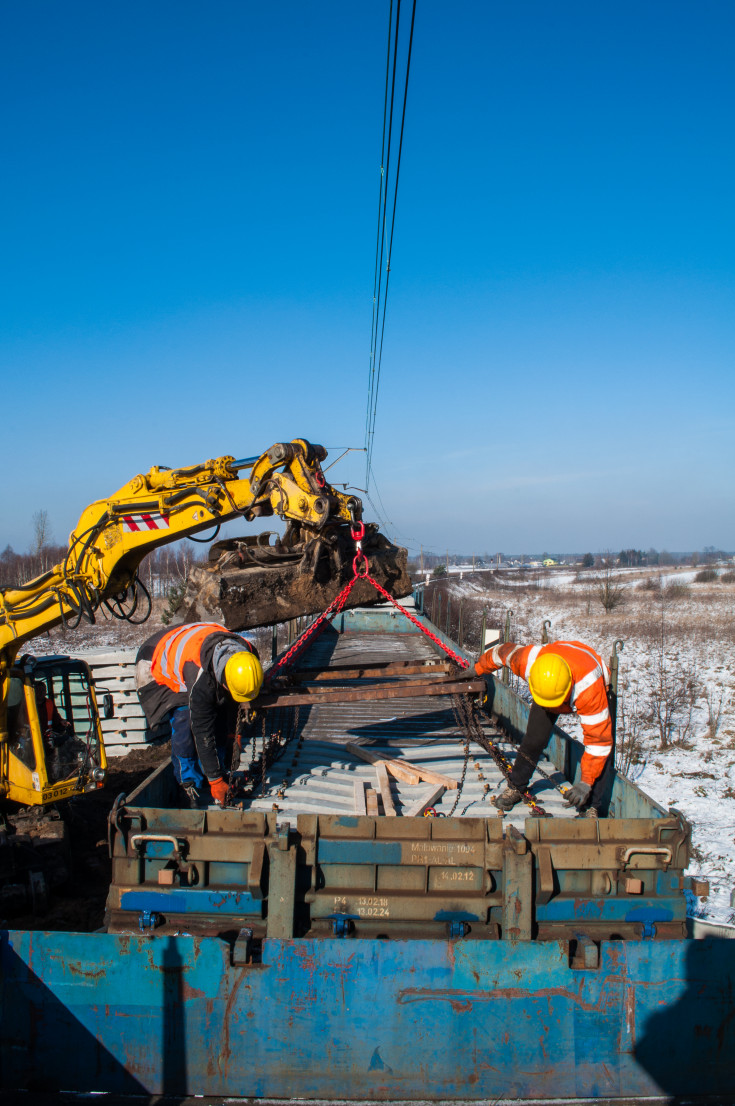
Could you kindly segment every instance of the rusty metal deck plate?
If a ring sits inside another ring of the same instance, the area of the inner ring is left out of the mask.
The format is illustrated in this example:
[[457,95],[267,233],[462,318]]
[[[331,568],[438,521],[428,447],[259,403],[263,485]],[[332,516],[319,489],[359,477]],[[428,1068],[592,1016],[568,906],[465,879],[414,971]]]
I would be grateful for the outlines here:
[[[354,782],[359,779],[374,787],[376,768],[344,750],[346,743],[360,744],[388,758],[403,758],[460,781],[465,761],[465,740],[456,723],[449,693],[442,696],[420,694],[383,701],[363,696],[354,701],[300,705],[297,732],[265,776],[265,786],[246,802],[247,809],[269,812],[276,806],[283,819],[301,813],[354,814]],[[441,680],[446,670],[434,650],[421,634],[344,633],[325,632],[302,656],[296,670],[311,679],[321,671],[320,686],[330,688],[332,672],[356,685],[361,681],[347,674],[366,670],[378,680],[366,679],[366,691],[376,682],[382,683],[379,670],[365,666],[390,665],[395,675],[397,665],[403,665],[406,682],[415,680],[418,666],[437,663],[437,680]],[[453,816],[496,818],[499,813],[490,800],[504,781],[490,754],[472,743],[465,778]],[[553,785],[536,773],[529,789],[549,814],[565,819],[575,816]],[[398,816],[407,813],[430,789],[430,783],[409,784],[391,777],[389,785]],[[515,748],[486,718],[483,729],[511,761],[515,756]],[[439,814],[450,814],[458,791],[448,790],[431,804]],[[521,803],[503,821],[522,829],[530,810]],[[548,759],[542,758],[538,766],[560,784],[565,780]],[[267,712],[267,733],[275,732],[284,719],[275,712]]]

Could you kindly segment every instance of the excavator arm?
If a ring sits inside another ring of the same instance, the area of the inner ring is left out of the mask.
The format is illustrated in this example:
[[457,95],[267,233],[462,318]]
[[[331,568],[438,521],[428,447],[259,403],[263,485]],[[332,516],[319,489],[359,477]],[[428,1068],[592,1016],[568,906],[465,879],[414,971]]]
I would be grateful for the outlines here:
[[259,457],[239,460],[227,455],[182,469],[152,468],[148,473],[136,476],[111,496],[88,505],[71,535],[65,560],[29,583],[0,592],[0,657],[6,666],[27,640],[61,623],[76,625],[83,617],[92,622],[101,602],[114,603],[121,609],[135,601],[131,590],[141,585],[136,576],[141,559],[154,548],[212,528],[241,515],[247,520],[275,515],[296,523],[315,535],[361,517],[361,500],[341,494],[327,483],[320,468],[327,450],[299,438],[289,443],[277,443]]
[[[43,575],[12,588],[0,589],[0,796],[19,803],[43,806],[103,785],[106,763],[99,710],[89,668],[83,661],[61,656],[44,657],[18,656],[25,642],[61,623],[73,630],[83,618],[92,623],[101,603],[116,617],[142,623],[149,615],[152,601],[137,573],[142,560],[151,550],[242,516],[247,520],[276,515],[289,525],[274,547],[253,536],[220,543],[210,550],[210,565],[191,574],[183,611],[184,620],[213,616],[235,631],[325,609],[351,575],[354,546],[349,533],[363,511],[360,500],[340,493],[327,483],[320,467],[327,450],[302,439],[276,444],[260,456],[238,460],[229,455],[177,470],[156,467],[130,481],[112,495],[88,505],[71,535],[65,559]],[[375,555],[370,566],[380,583],[397,596],[407,595],[411,586],[406,569],[406,554],[369,526],[364,545]],[[364,579],[350,591],[350,606],[380,599]]]

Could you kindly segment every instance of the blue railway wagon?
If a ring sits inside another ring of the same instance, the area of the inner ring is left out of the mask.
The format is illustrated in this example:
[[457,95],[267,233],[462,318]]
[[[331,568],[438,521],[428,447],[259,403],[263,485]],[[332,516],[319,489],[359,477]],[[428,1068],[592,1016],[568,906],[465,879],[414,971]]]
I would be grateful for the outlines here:
[[[310,724],[316,749],[332,725],[337,756],[325,765],[324,810],[298,805],[317,772],[309,760],[297,783],[278,783],[279,762],[272,765],[259,797],[245,811],[179,811],[173,803],[173,776],[166,765],[116,808],[111,825],[113,873],[106,933],[2,931],[0,1087],[6,1096],[24,1092],[276,1098],[390,1100],[669,1102],[674,1096],[712,1102],[735,1101],[735,944],[727,940],[687,938],[685,897],[690,830],[677,811],[665,811],[624,778],[615,780],[609,819],[527,818],[513,822],[487,816],[485,792],[447,819],[337,812],[330,806],[346,774],[359,772],[338,746],[345,735],[405,752],[408,733],[417,758],[430,740],[446,743],[451,725],[436,704],[403,700],[330,721],[314,707],[302,717],[301,749],[308,752]],[[318,664],[346,653],[411,656],[433,647],[402,617],[383,609],[346,612],[314,653]],[[499,741],[524,729],[526,705],[505,685],[490,679],[485,723]],[[573,779],[581,749],[559,730],[549,750],[553,769]]]

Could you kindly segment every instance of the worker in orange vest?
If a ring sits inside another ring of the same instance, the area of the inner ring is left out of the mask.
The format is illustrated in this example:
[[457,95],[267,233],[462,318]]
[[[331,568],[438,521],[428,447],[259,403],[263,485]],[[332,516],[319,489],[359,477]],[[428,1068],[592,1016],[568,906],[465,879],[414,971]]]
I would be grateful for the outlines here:
[[54,748],[62,744],[73,734],[73,725],[61,716],[56,706],[53,696],[49,694],[46,684],[43,680],[35,680],[34,687],[39,720],[44,739]]
[[228,786],[223,777],[223,759],[227,735],[234,731],[234,704],[252,700],[258,695],[263,681],[263,672],[256,649],[248,640],[217,623],[190,623],[156,633],[141,646],[136,659],[136,684],[141,705],[151,729],[167,719],[171,728],[171,753],[175,776],[192,806],[206,805],[208,788],[213,800],[221,805],[225,802]]
[[526,731],[509,777],[508,786],[492,800],[501,812],[508,812],[522,800],[521,791],[526,789],[540,757],[550,738],[559,714],[576,713],[581,723],[585,749],[582,757],[580,778],[566,793],[567,802],[590,817],[598,817],[613,767],[613,729],[608,696],[610,677],[605,661],[589,646],[577,641],[558,641],[553,643],[524,647],[510,642],[496,645],[483,654],[474,666],[477,675],[487,674],[505,666],[527,682],[533,699]]

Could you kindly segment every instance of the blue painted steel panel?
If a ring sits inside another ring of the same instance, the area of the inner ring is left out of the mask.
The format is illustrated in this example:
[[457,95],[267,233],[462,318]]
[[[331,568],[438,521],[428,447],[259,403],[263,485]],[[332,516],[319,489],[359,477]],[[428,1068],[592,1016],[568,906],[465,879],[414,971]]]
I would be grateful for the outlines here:
[[401,864],[403,851],[401,842],[386,842],[370,840],[346,840],[322,839],[319,843],[318,852],[319,862],[323,864],[331,863],[342,864],[364,864],[368,865],[385,864]]
[[120,904],[121,909],[133,911],[160,911],[165,913],[243,914],[262,916],[263,910],[263,900],[255,900],[249,892],[214,889],[199,890],[170,888],[163,891],[141,890],[133,890],[121,893]]
[[535,907],[535,916],[538,923],[550,922],[561,923],[585,920],[610,923],[628,921],[684,921],[686,916],[686,901],[680,893],[678,897],[647,899],[614,898],[596,899],[555,898],[545,905],[537,903]]
[[735,1085],[735,941],[603,942],[599,970],[572,970],[564,942],[305,940],[264,942],[263,964],[232,968],[228,944],[213,938],[167,937],[155,938],[13,931],[2,934],[2,1087],[163,1093],[321,1098],[499,1098],[639,1096],[662,1094],[729,1094]]

